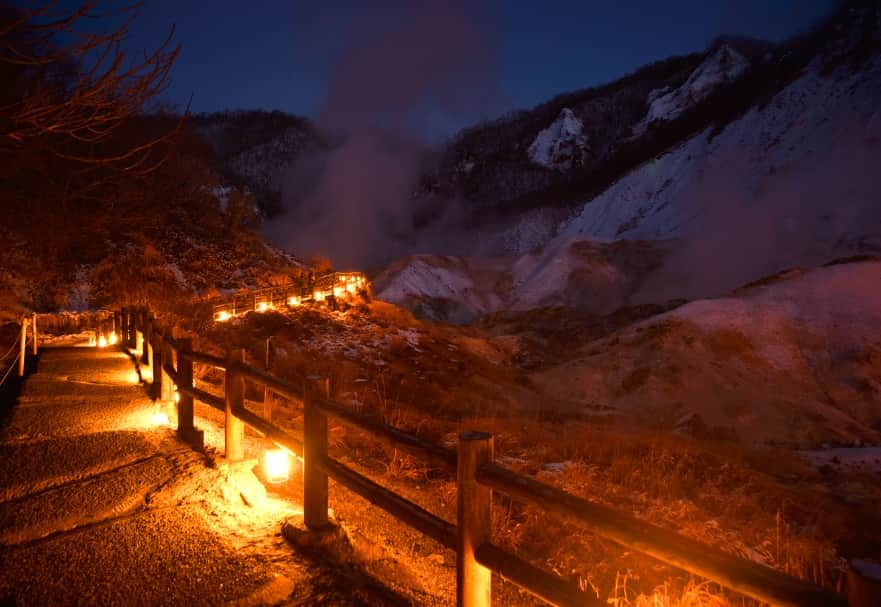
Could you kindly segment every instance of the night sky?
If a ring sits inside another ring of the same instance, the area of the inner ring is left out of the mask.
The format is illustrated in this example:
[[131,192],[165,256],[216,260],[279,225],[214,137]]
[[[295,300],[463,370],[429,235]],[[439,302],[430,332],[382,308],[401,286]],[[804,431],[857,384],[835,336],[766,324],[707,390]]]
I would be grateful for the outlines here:
[[[528,108],[559,93],[612,80],[656,59],[701,50],[718,34],[739,34],[779,41],[809,27],[830,10],[834,0],[685,0],[681,1],[633,0],[572,1],[554,0],[523,2],[498,0],[467,8],[485,38],[492,62],[492,96],[469,119],[492,117],[513,109]],[[212,0],[146,0],[128,40],[129,52],[156,47],[174,23],[181,52],[165,99],[181,107],[192,94],[194,112],[237,108],[279,109],[312,117],[320,114],[329,94],[330,81],[340,55],[353,48],[352,31],[368,32],[388,26],[401,2],[286,2],[279,0]]]

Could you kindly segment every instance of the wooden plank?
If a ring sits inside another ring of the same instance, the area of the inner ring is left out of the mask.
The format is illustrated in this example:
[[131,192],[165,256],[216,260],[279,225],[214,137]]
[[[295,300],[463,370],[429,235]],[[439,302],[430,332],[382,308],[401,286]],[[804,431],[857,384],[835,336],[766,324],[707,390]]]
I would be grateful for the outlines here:
[[484,464],[475,472],[478,482],[517,499],[538,505],[546,510],[574,517],[597,532],[626,546],[652,556],[667,563],[717,582],[733,590],[769,603],[794,607],[847,607],[844,595],[812,585],[766,567],[724,553],[696,541],[640,520],[626,513],[588,501],[492,464]]
[[22,316],[20,328],[18,370],[19,377],[23,377],[25,373],[27,340],[27,318]]
[[327,416],[316,406],[319,399],[328,397],[329,385],[327,378],[313,378],[308,380],[304,402],[304,448],[303,452],[304,498],[304,524],[311,529],[320,529],[328,526],[328,477],[321,465],[327,458],[328,439],[327,432]]
[[226,366],[226,361],[221,357],[200,352],[196,351],[189,354],[194,363],[205,364],[220,369],[225,370]]
[[190,394],[197,400],[204,403],[221,412],[225,412],[225,400],[224,398],[194,387],[180,386],[179,391],[186,394]]
[[414,435],[404,432],[377,419],[359,414],[329,399],[319,401],[318,406],[330,417],[346,426],[367,432],[373,438],[389,446],[401,449],[419,457],[425,457],[435,464],[451,472],[456,472],[457,460],[456,453],[428,442]]
[[32,313],[31,321],[32,337],[32,355],[37,357],[38,353],[38,340],[37,317],[37,313]]
[[456,526],[440,518],[416,504],[379,485],[335,460],[328,458],[321,464],[327,474],[337,482],[356,493],[411,527],[430,537],[445,547],[455,551],[456,545]]
[[178,388],[179,401],[178,404],[178,433],[184,435],[191,435],[194,428],[194,408],[193,395],[190,393],[185,393],[181,388],[185,386],[192,386],[193,382],[193,364],[188,355],[192,348],[192,339],[180,339],[180,345],[181,349],[179,353],[177,375],[175,382]]
[[233,411],[233,414],[244,422],[265,435],[265,436],[299,457],[303,457],[303,442],[280,428],[265,420],[256,414],[244,408],[238,408]]
[[475,555],[478,562],[550,604],[568,607],[599,607],[607,605],[607,602],[583,591],[574,583],[563,580],[555,574],[543,570],[498,547],[488,541],[477,548]]
[[240,372],[245,353],[243,349],[236,349],[231,351],[228,357],[227,370],[225,376],[225,455],[228,461],[239,461],[244,459],[244,423],[233,414],[236,409],[244,408],[244,400],[245,390],[244,379]]
[[493,461],[493,436],[479,432],[464,432],[459,435],[458,447],[457,498],[457,603],[457,607],[482,607],[491,605],[491,580],[492,570],[482,564],[476,559],[475,552],[478,547],[491,540],[491,523],[492,489],[477,482],[474,474],[480,465]]
[[268,388],[287,399],[299,404],[303,404],[302,389],[297,388],[292,385],[269,374],[247,365],[242,365],[239,370],[245,378]]

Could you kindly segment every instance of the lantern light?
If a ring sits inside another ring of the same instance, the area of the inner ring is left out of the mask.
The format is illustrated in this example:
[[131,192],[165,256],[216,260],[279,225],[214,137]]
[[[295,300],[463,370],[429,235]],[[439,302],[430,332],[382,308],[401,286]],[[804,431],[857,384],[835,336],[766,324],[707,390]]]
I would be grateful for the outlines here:
[[98,337],[97,345],[99,348],[103,348],[107,346],[108,345],[107,338],[102,334]]
[[283,449],[272,449],[265,452],[265,470],[267,482],[274,484],[286,482],[289,478],[289,466],[288,455]]

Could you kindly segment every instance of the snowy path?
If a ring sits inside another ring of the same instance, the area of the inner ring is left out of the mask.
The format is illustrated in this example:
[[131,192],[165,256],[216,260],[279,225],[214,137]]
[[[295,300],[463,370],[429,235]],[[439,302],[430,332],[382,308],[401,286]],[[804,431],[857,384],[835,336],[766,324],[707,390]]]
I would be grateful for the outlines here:
[[0,586],[0,604],[201,605],[334,605],[387,603],[362,588],[355,592],[343,575],[296,551],[279,535],[282,520],[297,519],[301,511],[293,504],[264,496],[248,468],[208,467],[205,457],[177,441],[171,429],[154,423],[155,405],[149,401],[126,353],[90,348],[48,348],[41,353],[37,372],[26,380],[18,402],[0,429]]

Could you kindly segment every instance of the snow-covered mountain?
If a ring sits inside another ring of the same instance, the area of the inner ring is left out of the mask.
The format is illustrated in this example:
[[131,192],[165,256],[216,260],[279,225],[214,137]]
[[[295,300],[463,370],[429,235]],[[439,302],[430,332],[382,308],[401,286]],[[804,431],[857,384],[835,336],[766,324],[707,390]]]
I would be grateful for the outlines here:
[[[493,223],[476,227],[461,252],[470,264],[482,257],[507,257],[504,278],[492,282],[474,281],[467,298],[456,297],[456,288],[445,294],[424,292],[425,297],[448,300],[447,309],[466,299],[469,312],[562,305],[605,311],[598,302],[638,303],[720,295],[735,287],[787,267],[817,265],[841,256],[881,252],[881,193],[875,183],[881,149],[881,8],[856,2],[811,35],[761,52],[742,52],[726,41],[708,52],[683,73],[677,85],[645,86],[652,72],[636,72],[644,83],[615,89],[625,99],[642,89],[640,111],[631,124],[645,123],[644,133],[634,138],[629,131],[616,131],[618,139],[608,147],[604,139],[593,134],[605,115],[569,103],[527,139],[510,141],[510,134],[534,124],[532,115],[511,118],[504,128],[483,128],[481,137],[495,136],[513,146],[508,153],[528,155],[552,166],[553,145],[583,135],[592,143],[582,178],[559,167],[552,172],[534,162],[505,176],[515,186],[538,170],[566,181],[568,194],[615,174],[609,185],[573,204],[552,199],[523,211],[515,206],[491,216]],[[609,268],[579,266],[580,280],[594,289],[568,289],[556,269],[570,267],[573,243],[595,242],[597,246],[632,240],[674,244],[656,249],[656,272],[627,275],[628,297],[602,276]],[[469,176],[486,176],[495,154],[472,145],[468,158],[474,167]],[[615,171],[670,137],[673,142],[620,174]],[[400,303],[421,301],[422,294],[414,285]],[[599,116],[599,121],[573,123],[577,116]],[[421,268],[429,268],[431,257],[421,257]],[[632,285],[639,276],[647,278],[638,289]],[[475,306],[475,302],[492,301],[492,306]],[[420,272],[415,267],[402,274]]]
[[602,242],[593,240],[573,239],[555,248],[534,252],[514,258],[460,257],[429,255],[415,255],[392,264],[374,280],[374,294],[379,299],[406,307],[423,317],[454,322],[469,322],[478,317],[500,311],[526,311],[534,308],[556,306],[577,307],[595,314],[607,314],[628,303],[647,275],[658,269],[672,244],[668,242],[627,240]]
[[750,66],[750,61],[728,44],[722,44],[703,61],[692,73],[684,84],[672,90],[668,87],[654,90],[649,94],[647,101],[649,108],[645,117],[634,129],[634,133],[641,134],[649,124],[658,121],[669,121],[676,118],[722,86],[732,83],[744,74]]
[[566,171],[583,164],[587,151],[588,141],[583,132],[583,125],[570,108],[564,108],[554,122],[538,134],[528,150],[529,158],[535,163],[548,168]]

